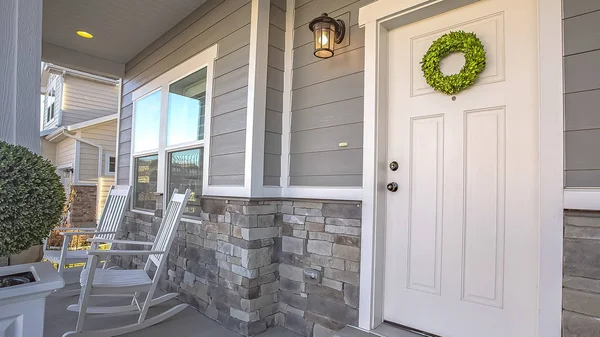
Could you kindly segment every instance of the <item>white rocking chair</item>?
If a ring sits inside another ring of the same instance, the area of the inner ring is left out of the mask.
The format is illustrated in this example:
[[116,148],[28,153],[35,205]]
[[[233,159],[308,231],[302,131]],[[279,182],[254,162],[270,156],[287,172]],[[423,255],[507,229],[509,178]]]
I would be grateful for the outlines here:
[[[57,264],[59,273],[65,280],[66,285],[79,282],[79,274],[83,268],[68,268],[69,272],[65,273],[66,266],[70,264],[85,263],[88,258],[88,251],[84,250],[69,250],[69,245],[73,237],[77,235],[93,235],[94,238],[113,239],[121,224],[123,219],[125,209],[126,209],[131,191],[131,186],[121,186],[113,187],[111,186],[101,215],[96,228],[56,228],[64,238],[61,250],[49,250],[47,246],[47,242],[44,242],[44,259]],[[104,267],[105,268],[110,256],[106,256]]]
[[[67,310],[79,312],[76,330],[65,333],[63,337],[74,336],[97,337],[118,336],[145,328],[161,322],[171,317],[187,307],[187,304],[180,304],[162,313],[147,319],[148,308],[177,297],[176,293],[167,294],[153,299],[160,277],[168,259],[168,255],[182,215],[190,195],[190,189],[184,194],[178,194],[177,188],[173,194],[166,210],[160,227],[153,243],[136,241],[120,240],[111,240],[95,238],[88,239],[93,243],[103,242],[143,246],[151,246],[151,250],[114,250],[108,251],[90,250],[88,260],[85,268],[81,275],[81,283],[82,287],[78,304],[69,306]],[[140,314],[137,323],[115,328],[108,329],[83,331],[84,323],[87,314],[92,314],[110,316],[120,316],[132,314]],[[144,269],[128,270],[117,270],[96,268],[100,261],[109,255],[115,255],[128,256],[143,255],[148,257]],[[130,295],[133,299],[130,306],[89,306],[89,301],[92,296],[121,297]],[[156,268],[153,278],[149,277],[148,273],[153,264]],[[148,292],[142,303],[138,298],[142,292]]]

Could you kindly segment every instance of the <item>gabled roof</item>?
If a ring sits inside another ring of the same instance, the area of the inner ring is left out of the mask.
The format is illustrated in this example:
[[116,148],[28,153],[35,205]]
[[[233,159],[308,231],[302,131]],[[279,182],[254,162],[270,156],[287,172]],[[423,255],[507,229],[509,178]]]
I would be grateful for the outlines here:
[[56,141],[62,141],[63,139],[62,135],[64,131],[71,132],[104,123],[114,120],[118,119],[118,114],[113,114],[104,116],[90,120],[70,125],[57,128],[58,129],[45,130],[40,133],[40,137],[45,137],[45,139],[51,142]]

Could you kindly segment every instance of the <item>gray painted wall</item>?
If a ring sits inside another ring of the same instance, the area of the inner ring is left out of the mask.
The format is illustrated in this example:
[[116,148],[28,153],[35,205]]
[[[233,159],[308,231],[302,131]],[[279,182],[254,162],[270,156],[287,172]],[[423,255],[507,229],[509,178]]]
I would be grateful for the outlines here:
[[565,89],[565,186],[570,187],[600,187],[600,57],[600,0],[564,0],[564,55]]
[[39,136],[40,124],[41,43],[42,37],[42,0],[21,1],[17,0],[1,0],[0,5],[0,66],[0,140],[24,146],[36,153],[40,153],[40,140]]
[[[364,30],[358,27],[358,10],[373,0],[309,0],[296,1],[295,17],[293,74],[290,159],[290,186],[351,186],[360,187],[362,183],[363,113],[363,104]],[[330,16],[344,19],[347,26],[347,35],[341,45],[336,46],[335,56],[322,61],[313,55],[312,33],[308,28],[308,23],[323,12],[327,12]],[[348,147],[339,147],[342,142],[348,143]]]
[[270,15],[268,60],[267,79],[267,106],[265,122],[265,146],[264,169],[264,186],[280,186],[281,168],[282,140],[282,123],[283,99],[285,35],[286,23],[286,0],[271,0]]
[[215,65],[211,150],[209,185],[244,185],[244,169],[246,116],[248,73],[251,0],[209,0],[150,45],[126,64],[126,72],[124,80],[119,152],[118,184],[125,184],[129,182],[129,159],[131,151],[132,99],[132,92],[153,79],[214,44],[219,43],[218,56]]
[[[358,28],[358,10],[373,0],[302,0],[296,2],[295,15],[290,155],[290,186],[339,186],[361,187],[362,178],[364,30]],[[132,92],[149,81],[215,43],[219,42],[219,55],[215,69],[210,169],[208,182],[212,185],[243,185],[246,129],[246,117],[250,20],[250,0],[210,0],[127,63],[123,89],[123,108],[120,134],[119,183],[128,183],[131,139]],[[279,186],[281,172],[284,50],[285,46],[286,10],[284,0],[271,0],[267,80],[267,104],[265,132],[264,186]],[[312,35],[306,24],[324,11],[347,22],[347,35],[342,44],[336,47],[336,56],[324,61],[313,56]],[[339,143],[348,143],[347,147],[340,147]]]

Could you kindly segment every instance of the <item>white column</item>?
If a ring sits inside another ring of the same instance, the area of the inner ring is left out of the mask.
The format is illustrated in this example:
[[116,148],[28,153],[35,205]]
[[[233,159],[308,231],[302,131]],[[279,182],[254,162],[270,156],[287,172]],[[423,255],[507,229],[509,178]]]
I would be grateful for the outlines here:
[[266,100],[268,46],[270,7],[270,0],[252,0],[249,63],[249,71],[247,117],[245,169],[245,182],[246,196],[258,197],[262,196],[263,188],[264,156]]
[[42,0],[0,0],[0,59],[0,140],[25,146],[36,153],[40,152],[40,98],[41,64],[42,22]]

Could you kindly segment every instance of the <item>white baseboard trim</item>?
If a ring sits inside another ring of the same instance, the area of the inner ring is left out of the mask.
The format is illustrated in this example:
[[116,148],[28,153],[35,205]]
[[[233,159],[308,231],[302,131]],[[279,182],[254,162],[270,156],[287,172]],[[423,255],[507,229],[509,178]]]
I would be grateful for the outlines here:
[[578,189],[572,188],[568,188],[564,190],[564,209],[589,210],[600,211],[600,189],[594,188],[584,188]]

